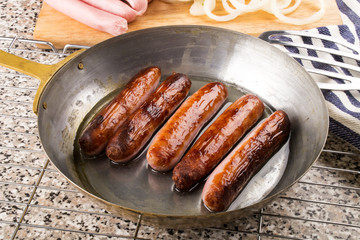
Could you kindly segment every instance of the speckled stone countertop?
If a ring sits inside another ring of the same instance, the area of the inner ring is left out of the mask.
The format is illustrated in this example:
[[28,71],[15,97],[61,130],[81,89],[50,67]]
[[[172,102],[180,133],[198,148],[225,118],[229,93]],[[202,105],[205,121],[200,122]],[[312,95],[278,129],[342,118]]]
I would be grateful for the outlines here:
[[[124,219],[106,211],[96,202],[84,195],[62,177],[53,166],[42,149],[37,128],[37,117],[32,111],[32,104],[39,81],[35,79],[5,68],[0,67],[0,228],[0,239],[126,239],[130,238],[149,239],[327,239],[359,239],[360,233],[360,156],[358,150],[330,134],[323,153],[307,174],[296,184],[274,201],[253,214],[229,223],[201,229],[190,229],[176,230],[153,227]],[[42,1],[28,0],[6,0],[0,2],[0,31],[2,36],[32,39],[36,19],[41,7]],[[15,43],[12,53],[43,63],[55,63],[62,59],[63,55],[39,50],[32,44]],[[0,48],[8,49],[9,41],[0,41]]]

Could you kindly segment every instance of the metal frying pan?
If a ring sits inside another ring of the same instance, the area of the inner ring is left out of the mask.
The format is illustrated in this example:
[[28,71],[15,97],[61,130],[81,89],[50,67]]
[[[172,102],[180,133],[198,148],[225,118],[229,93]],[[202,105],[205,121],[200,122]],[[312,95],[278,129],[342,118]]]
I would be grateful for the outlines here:
[[[259,208],[296,182],[300,177],[304,175],[318,157],[326,140],[328,129],[328,112],[321,92],[308,73],[294,60],[276,48],[261,40],[241,33],[219,28],[200,26],[169,26],[142,30],[125,34],[105,41],[59,64],[51,66],[45,66],[25,60],[3,52],[0,56],[1,64],[42,79],[34,110],[38,115],[38,126],[41,141],[45,150],[52,162],[65,177],[82,191],[101,202],[111,211],[133,220],[140,214],[144,223],[169,227],[207,226],[216,222],[226,222]],[[220,81],[225,83],[229,90],[229,102],[233,101],[245,93],[253,93],[262,99],[267,106],[266,115],[277,109],[282,109],[288,113],[291,123],[291,136],[288,142],[257,175],[227,211],[219,213],[210,213],[202,204],[200,198],[202,182],[191,193],[182,194],[175,191],[171,181],[171,173],[162,174],[152,171],[146,164],[145,151],[130,163],[125,165],[113,165],[105,157],[87,158],[82,155],[77,146],[77,135],[97,110],[101,108],[137,71],[150,65],[160,66],[164,78],[174,72],[181,72],[187,74],[193,82],[191,93],[209,81]]]

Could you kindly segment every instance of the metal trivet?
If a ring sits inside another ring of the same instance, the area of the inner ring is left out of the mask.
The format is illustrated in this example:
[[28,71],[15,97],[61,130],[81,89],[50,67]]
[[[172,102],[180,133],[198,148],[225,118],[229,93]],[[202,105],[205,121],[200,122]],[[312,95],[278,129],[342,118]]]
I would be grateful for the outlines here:
[[[359,151],[345,143],[337,144],[339,140],[330,135],[324,150],[319,159],[306,175],[297,183],[273,202],[264,207],[254,214],[227,224],[207,228],[182,230],[164,229],[142,225],[141,214],[136,222],[125,220],[104,210],[91,199],[85,196],[67,182],[57,171],[51,163],[42,149],[37,131],[37,117],[32,111],[32,101],[38,85],[37,80],[11,70],[0,67],[0,110],[0,160],[0,205],[2,209],[0,216],[0,236],[7,239],[38,238],[73,238],[102,239],[106,238],[119,239],[186,239],[213,238],[226,239],[272,239],[276,238],[291,239],[356,239],[360,234],[360,156]],[[48,42],[2,37],[0,41],[0,48],[20,56],[50,64],[56,63],[71,52],[73,48],[78,49],[86,46],[68,45],[60,53]],[[48,50],[37,48],[38,44],[47,45]]]

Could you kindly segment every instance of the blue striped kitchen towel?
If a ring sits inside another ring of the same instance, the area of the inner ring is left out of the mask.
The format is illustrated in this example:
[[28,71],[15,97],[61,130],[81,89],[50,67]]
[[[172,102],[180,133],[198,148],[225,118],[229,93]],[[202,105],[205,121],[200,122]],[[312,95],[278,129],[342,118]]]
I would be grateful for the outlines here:
[[[360,88],[359,90],[343,91],[338,91],[322,90],[329,111],[330,119],[329,131],[344,140],[350,143],[360,150]],[[335,37],[342,41],[345,40],[355,45],[360,49],[360,0],[336,0],[343,20],[343,25],[335,26],[326,26],[308,30],[306,32],[313,32]],[[304,55],[313,56],[352,64],[360,67],[360,61],[328,54],[309,49],[277,46],[285,51]],[[306,68],[324,69],[329,71],[341,73],[358,78],[360,84],[360,72],[357,72],[339,67],[335,67],[317,62],[295,59]],[[310,44],[345,51],[350,51],[346,48],[329,41],[306,37],[290,37],[286,36],[281,39],[299,43]],[[337,79],[333,79],[323,76],[312,74],[316,81],[344,84],[344,81]],[[351,51],[355,54],[360,55],[360,52]]]
[[[341,138],[347,141],[359,149],[360,149],[360,88],[359,90],[349,91],[323,91],[325,99],[327,100],[327,104],[330,116],[330,123],[329,130]],[[360,47],[360,0],[337,0],[337,2],[342,18],[344,24],[336,27],[326,27],[318,28],[319,33],[330,35],[342,38],[355,45]],[[359,78],[360,83],[360,73],[356,72],[348,71],[344,69],[337,70],[342,71],[347,75],[351,75]],[[360,66],[360,61],[352,61],[352,64]],[[343,61],[350,61],[347,59],[343,59]]]

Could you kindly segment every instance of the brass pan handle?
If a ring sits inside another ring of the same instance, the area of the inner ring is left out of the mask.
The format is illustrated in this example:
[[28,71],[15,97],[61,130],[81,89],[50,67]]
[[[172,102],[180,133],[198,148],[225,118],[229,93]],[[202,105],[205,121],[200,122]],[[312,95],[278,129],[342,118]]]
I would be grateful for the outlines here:
[[40,97],[45,87],[55,73],[67,62],[84,51],[86,49],[82,49],[75,52],[68,56],[64,59],[57,63],[52,65],[43,64],[28,60],[10,53],[0,50],[0,65],[10,69],[12,69],[29,76],[34,77],[40,80],[40,83],[35,96],[33,106],[33,110],[36,115],[38,111],[38,105]]

